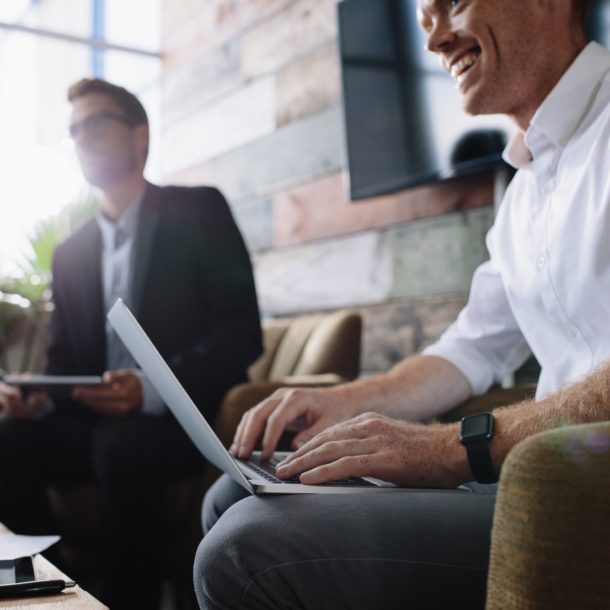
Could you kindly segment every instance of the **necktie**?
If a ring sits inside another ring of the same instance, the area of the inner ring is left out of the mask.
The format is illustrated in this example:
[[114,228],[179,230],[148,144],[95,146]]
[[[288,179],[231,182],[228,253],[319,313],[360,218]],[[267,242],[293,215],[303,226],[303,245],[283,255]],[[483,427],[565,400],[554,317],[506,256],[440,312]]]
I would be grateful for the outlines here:
[[[107,324],[107,366],[108,370],[114,370],[126,368],[134,368],[135,364],[134,360],[112,328]],[[125,280],[125,276],[127,269],[121,257],[113,257],[112,261],[110,291],[109,291],[107,307],[110,308],[116,301],[119,297],[126,301],[127,284]],[[123,246],[128,237],[125,231],[121,227],[117,227],[115,232],[114,249],[115,252]]]

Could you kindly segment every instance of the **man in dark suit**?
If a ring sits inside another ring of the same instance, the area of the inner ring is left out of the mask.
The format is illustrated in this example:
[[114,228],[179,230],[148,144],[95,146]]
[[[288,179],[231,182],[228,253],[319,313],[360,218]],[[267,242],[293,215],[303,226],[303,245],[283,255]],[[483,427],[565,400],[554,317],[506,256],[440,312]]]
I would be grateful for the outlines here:
[[101,190],[100,211],[56,249],[53,267],[53,302],[47,372],[52,374],[103,375],[104,387],[77,387],[69,398],[48,400],[45,394],[20,395],[19,390],[0,384],[0,409],[10,414],[0,425],[0,520],[19,533],[45,533],[56,531],[46,493],[48,483],[63,485],[94,481],[100,491],[105,531],[105,566],[103,600],[113,608],[154,608],[158,602],[164,543],[166,482],[201,470],[202,459],[106,322],[105,313],[118,297],[123,297],[207,419],[213,420],[222,396],[232,386],[246,379],[246,367],[261,354],[261,335],[254,283],[248,253],[222,194],[214,188],[157,187],[144,180],[143,173],[149,145],[148,121],[143,106],[130,92],[100,80],[82,80],[71,88],[68,96],[73,108],[70,129],[85,178]]

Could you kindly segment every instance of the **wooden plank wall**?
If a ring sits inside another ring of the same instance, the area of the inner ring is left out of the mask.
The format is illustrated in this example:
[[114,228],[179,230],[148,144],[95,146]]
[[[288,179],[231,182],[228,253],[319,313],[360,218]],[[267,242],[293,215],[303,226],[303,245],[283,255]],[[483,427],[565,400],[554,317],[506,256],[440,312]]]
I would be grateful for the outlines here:
[[163,118],[162,141],[164,181],[185,184],[214,184],[227,196],[253,256],[261,310],[266,317],[346,307],[359,308],[364,318],[363,371],[368,373],[383,369],[435,340],[464,304],[474,268],[487,257],[483,238],[492,221],[492,176],[486,175],[424,187],[353,204],[349,201],[337,42],[336,0],[165,0],[163,16]]

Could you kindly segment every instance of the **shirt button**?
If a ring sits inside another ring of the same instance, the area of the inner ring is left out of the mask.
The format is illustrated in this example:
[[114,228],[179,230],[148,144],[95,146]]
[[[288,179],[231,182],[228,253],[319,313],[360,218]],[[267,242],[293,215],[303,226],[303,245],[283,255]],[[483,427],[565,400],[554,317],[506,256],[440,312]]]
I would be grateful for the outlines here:
[[542,270],[545,267],[546,263],[546,257],[542,255],[536,259],[536,266],[538,270]]
[[567,332],[568,337],[572,339],[576,339],[578,336],[578,332],[573,328],[569,328],[568,327]]

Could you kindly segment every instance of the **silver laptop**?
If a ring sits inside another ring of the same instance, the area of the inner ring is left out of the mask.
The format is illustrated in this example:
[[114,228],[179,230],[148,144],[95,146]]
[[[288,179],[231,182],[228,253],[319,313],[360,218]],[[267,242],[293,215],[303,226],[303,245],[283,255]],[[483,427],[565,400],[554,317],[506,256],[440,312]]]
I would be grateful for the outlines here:
[[204,457],[252,494],[291,493],[338,493],[395,492],[415,491],[415,489],[399,487],[391,483],[368,477],[335,481],[321,485],[305,485],[296,480],[281,480],[274,475],[275,465],[288,454],[284,452],[275,452],[272,462],[261,462],[260,452],[255,452],[250,460],[246,461],[235,458],[228,452],[148,337],[125,303],[120,298],[111,309],[107,317],[116,332],[189,437]]

